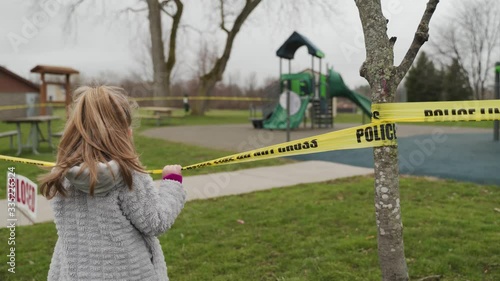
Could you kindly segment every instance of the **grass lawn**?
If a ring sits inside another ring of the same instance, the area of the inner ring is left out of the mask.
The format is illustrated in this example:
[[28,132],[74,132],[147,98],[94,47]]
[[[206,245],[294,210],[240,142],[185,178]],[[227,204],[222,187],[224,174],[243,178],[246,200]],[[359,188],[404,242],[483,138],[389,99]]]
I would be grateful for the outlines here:
[[[288,280],[292,281],[311,280],[381,280],[378,266],[376,234],[373,200],[373,179],[369,177],[356,177],[324,183],[304,185],[208,200],[188,202],[172,229],[160,238],[168,265],[170,279],[179,281],[206,280]],[[497,186],[485,186],[449,181],[401,178],[401,196],[407,261],[412,279],[437,274],[443,275],[445,280],[478,280],[489,281],[500,280],[500,213],[494,210],[500,206],[500,191]],[[6,272],[6,247],[2,247],[0,258],[0,280],[45,280],[57,235],[53,222],[16,228],[16,275]],[[8,237],[7,229],[0,229],[0,237]],[[244,225],[236,220],[244,220]]]
[[334,118],[334,123],[352,123],[365,124],[369,122],[370,122],[370,118],[363,114],[351,113],[338,113]]
[[[185,115],[183,110],[178,109],[173,111],[172,114],[173,118],[168,121],[168,125],[171,126],[202,125],[232,124],[246,123],[250,124],[249,119],[249,110],[210,110],[206,112],[205,116],[199,116]],[[141,120],[140,128],[143,129],[152,128],[156,127],[156,120]],[[167,121],[162,121],[162,124],[166,125]],[[141,111],[141,114],[145,114],[145,113]]]

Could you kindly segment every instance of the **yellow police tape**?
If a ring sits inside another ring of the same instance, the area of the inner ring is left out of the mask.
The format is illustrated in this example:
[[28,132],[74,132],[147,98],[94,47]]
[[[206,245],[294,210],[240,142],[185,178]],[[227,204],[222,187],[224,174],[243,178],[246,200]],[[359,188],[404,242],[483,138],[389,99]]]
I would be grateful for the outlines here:
[[337,150],[397,145],[396,127],[394,123],[373,123],[328,133],[292,141],[257,149],[220,158],[183,167],[186,170],[225,164],[230,164],[236,162],[246,162],[289,156]]
[[63,103],[38,103],[40,104],[26,105],[28,104],[20,105],[8,105],[0,106],[0,111],[4,110],[8,110],[23,109],[30,107],[44,107],[42,106],[51,107],[65,107],[65,104]]
[[[255,161],[280,157],[314,153],[336,150],[362,148],[393,145],[397,145],[396,127],[394,123],[373,123],[310,137],[279,144],[239,153],[224,157],[183,167],[183,170],[190,170],[210,166]],[[49,167],[54,166],[54,163],[0,155],[0,159],[13,162]],[[148,173],[157,174],[161,174],[162,170],[159,169],[155,170],[149,170]]]
[[477,121],[500,120],[500,100],[483,100],[481,101],[463,101],[441,102],[418,102],[396,103],[372,104],[372,121],[401,122],[431,122],[454,121]]
[[[221,101],[269,101],[270,99],[263,98],[257,97],[242,97],[220,96],[203,97],[197,96],[189,97],[189,100],[198,100]],[[10,110],[23,109],[30,107],[41,107],[45,106],[49,107],[65,107],[65,103],[40,103],[36,104],[30,105],[25,104],[19,105],[8,105],[0,106],[0,111],[6,110]],[[146,101],[169,100],[181,100],[183,99],[182,95],[177,97],[152,97],[132,98],[132,100],[138,101]]]
[[[475,121],[500,120],[500,100],[485,100],[479,101],[431,102],[388,103],[384,104],[372,104],[372,119],[373,123],[288,142],[257,149],[183,167],[183,170],[187,170],[219,165],[246,162],[289,156],[337,150],[397,145],[396,127],[394,122],[429,122],[452,121]],[[53,167],[54,163],[0,155],[0,160],[43,166]],[[154,174],[160,174],[163,170],[149,170],[148,172]]]
[[[26,164],[39,166],[42,167],[51,167],[55,166],[55,163],[51,162],[36,160],[23,158],[7,156],[5,155],[0,155],[0,160],[8,161],[9,162]],[[155,174],[161,174],[162,170],[147,170],[148,173]]]
[[[190,101],[191,100],[206,100],[217,101],[215,100],[222,101],[266,101],[271,99],[267,99],[258,97],[242,97],[220,96],[211,96],[207,97],[199,96],[191,96],[193,97],[188,97]],[[161,100],[182,100],[183,98],[182,96],[178,96],[176,97],[146,97],[132,98],[132,100],[139,101]]]

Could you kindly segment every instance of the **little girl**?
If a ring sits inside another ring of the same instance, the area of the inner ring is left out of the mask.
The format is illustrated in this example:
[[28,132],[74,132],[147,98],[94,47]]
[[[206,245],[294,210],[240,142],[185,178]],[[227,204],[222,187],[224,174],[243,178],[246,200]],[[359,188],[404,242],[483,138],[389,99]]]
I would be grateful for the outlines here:
[[41,177],[41,191],[44,196],[51,200],[58,236],[48,275],[48,280],[68,281],[73,280],[155,280],[168,280],[166,264],[160,243],[156,237],[167,231],[171,227],[184,205],[186,196],[182,184],[181,167],[177,165],[165,166],[163,170],[163,179],[158,188],[144,169],[139,160],[133,144],[131,127],[134,104],[127,97],[123,90],[119,88],[101,86],[96,88],[84,87],[75,90],[73,109],[67,123],[58,149],[56,165],[50,173]]

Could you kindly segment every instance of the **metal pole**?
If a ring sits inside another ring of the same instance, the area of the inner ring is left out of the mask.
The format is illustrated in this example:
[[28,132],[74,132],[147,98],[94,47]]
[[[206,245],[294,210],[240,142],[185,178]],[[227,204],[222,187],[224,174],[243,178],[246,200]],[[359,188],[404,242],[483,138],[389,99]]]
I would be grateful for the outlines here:
[[319,66],[317,82],[316,87],[317,88],[316,90],[318,97],[319,98],[321,94],[321,76],[322,68],[321,70],[322,61],[320,57],[319,59]]
[[[500,62],[497,62],[495,65],[495,97],[496,99],[500,99]],[[494,141],[498,142],[499,141],[500,133],[500,122],[499,120],[495,120],[494,123]]]
[[282,68],[282,58],[280,58],[279,67],[279,82],[281,83]]
[[313,79],[313,86],[312,84],[313,90],[313,95],[315,95],[315,84],[316,80],[315,82],[316,77],[315,79],[314,64],[314,56],[311,56],[311,71]]
[[[291,81],[289,82],[287,86],[287,142],[290,141],[290,95]],[[291,74],[291,60],[289,60],[289,69],[288,73]]]

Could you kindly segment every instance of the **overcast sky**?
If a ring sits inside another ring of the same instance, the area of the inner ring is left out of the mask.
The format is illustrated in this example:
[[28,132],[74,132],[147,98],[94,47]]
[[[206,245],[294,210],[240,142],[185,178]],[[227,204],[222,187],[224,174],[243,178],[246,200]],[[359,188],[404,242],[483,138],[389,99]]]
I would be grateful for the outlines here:
[[[107,0],[104,8],[99,5],[82,9],[70,37],[64,28],[65,20],[66,0],[25,1],[13,0],[2,0],[0,6],[0,64],[27,78],[30,69],[37,64],[62,65],[76,68],[86,75],[91,76],[107,71],[112,71],[125,74],[132,71],[138,73],[146,71],[141,62],[148,58],[143,46],[147,30],[146,13],[118,16],[112,11],[138,1]],[[305,13],[299,19],[291,15],[274,16],[278,9],[272,6],[261,4],[238,34],[225,76],[226,81],[230,75],[242,84],[252,72],[256,73],[259,83],[266,77],[277,77],[279,72],[279,60],[275,55],[276,51],[294,30],[309,38],[326,55],[323,66],[327,63],[340,73],[350,88],[367,83],[359,75],[359,68],[365,57],[364,43],[360,20],[353,0],[338,0],[334,11],[325,16],[317,10],[312,10],[309,14]],[[185,28],[180,36],[178,68],[174,78],[190,78],[197,67],[196,57],[202,38],[212,45],[219,45],[219,51],[223,42],[220,35],[214,38],[215,27],[208,27],[210,22],[199,1],[187,0],[182,22],[204,32],[200,34]],[[388,35],[398,37],[395,47],[396,65],[400,62],[410,44],[427,1],[421,0],[382,0],[385,16],[390,19]],[[433,26],[446,23],[446,17],[452,10],[451,0],[442,0],[431,23],[431,41]],[[298,50],[292,63],[292,71],[295,72],[311,66],[311,59],[304,47]]]

